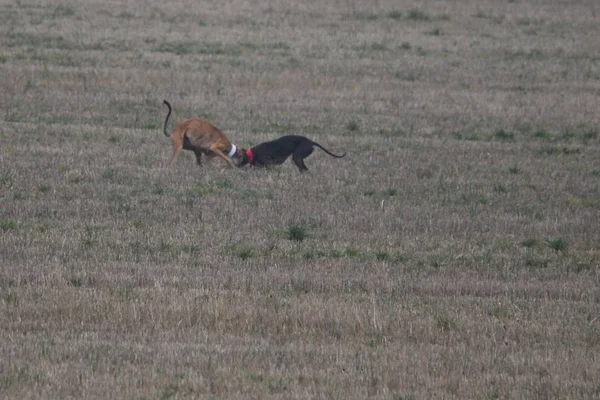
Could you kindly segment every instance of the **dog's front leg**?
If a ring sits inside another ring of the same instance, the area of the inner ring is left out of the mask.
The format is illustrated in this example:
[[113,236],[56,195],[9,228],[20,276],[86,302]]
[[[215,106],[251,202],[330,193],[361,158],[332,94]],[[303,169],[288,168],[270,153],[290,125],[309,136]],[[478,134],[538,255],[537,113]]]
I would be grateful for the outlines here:
[[229,157],[225,155],[222,151],[215,147],[214,147],[210,149],[213,153],[225,160],[231,167],[235,167],[235,166]]

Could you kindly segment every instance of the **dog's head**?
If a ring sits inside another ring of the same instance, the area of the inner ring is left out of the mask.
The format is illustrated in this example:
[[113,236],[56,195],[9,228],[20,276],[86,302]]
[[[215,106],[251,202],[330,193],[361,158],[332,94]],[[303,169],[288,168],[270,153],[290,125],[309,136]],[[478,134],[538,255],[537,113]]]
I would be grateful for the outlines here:
[[242,167],[248,164],[252,163],[251,154],[252,154],[249,149],[243,148],[239,148],[234,156],[234,157],[238,157],[239,155],[239,163],[238,161],[235,166]]
[[248,160],[247,150],[243,148],[237,148],[235,153],[231,156],[231,158],[235,166],[240,167],[244,166],[244,165],[248,164]]

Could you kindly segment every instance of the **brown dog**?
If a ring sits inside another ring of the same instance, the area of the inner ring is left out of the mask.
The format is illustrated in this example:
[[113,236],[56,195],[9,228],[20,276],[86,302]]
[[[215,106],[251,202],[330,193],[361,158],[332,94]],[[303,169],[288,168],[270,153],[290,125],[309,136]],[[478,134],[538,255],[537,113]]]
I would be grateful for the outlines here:
[[200,167],[202,164],[201,156],[204,154],[209,162],[216,156],[218,156],[225,160],[232,167],[239,166],[243,159],[245,154],[244,149],[239,149],[233,144],[232,144],[221,130],[208,121],[200,118],[193,118],[184,120],[177,125],[170,134],[167,131],[167,126],[172,110],[168,101],[164,100],[163,103],[167,106],[169,110],[164,123],[163,133],[170,138],[173,150],[173,154],[168,165],[172,165],[175,161],[181,149],[190,150],[195,153],[197,163]]

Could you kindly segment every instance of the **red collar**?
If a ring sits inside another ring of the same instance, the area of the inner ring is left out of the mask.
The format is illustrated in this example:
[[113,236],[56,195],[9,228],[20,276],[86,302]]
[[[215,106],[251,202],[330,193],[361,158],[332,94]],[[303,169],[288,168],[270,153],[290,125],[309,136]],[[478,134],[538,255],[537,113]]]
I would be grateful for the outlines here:
[[254,160],[254,156],[251,149],[247,149],[246,152],[246,154],[248,158],[248,163],[251,164],[252,164]]

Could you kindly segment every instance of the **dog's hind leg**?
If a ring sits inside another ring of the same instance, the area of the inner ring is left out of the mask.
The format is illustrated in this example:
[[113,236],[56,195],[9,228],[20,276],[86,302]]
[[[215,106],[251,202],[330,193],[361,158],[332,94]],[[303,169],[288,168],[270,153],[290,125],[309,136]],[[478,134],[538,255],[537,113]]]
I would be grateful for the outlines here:
[[179,153],[183,146],[183,144],[182,140],[178,139],[176,135],[172,134],[171,136],[172,150],[173,150],[171,158],[167,166],[172,166],[175,161]]
[[304,159],[312,153],[314,149],[312,145],[307,143],[302,145],[295,149],[292,155],[292,159],[296,166],[299,168],[300,172],[308,171],[308,169],[304,163]]

